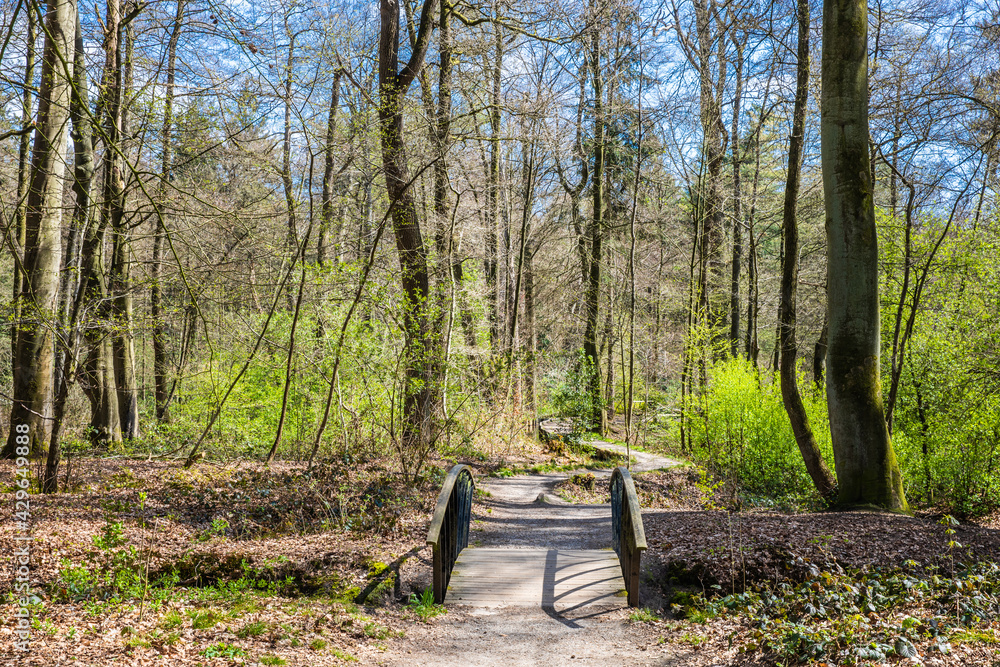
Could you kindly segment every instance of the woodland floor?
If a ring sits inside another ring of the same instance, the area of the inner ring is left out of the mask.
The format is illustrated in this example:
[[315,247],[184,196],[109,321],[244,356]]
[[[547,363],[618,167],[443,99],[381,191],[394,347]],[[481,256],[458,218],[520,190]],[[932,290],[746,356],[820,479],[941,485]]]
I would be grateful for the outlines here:
[[[35,625],[29,654],[15,654],[10,575],[0,580],[0,665],[177,665],[498,664],[586,664],[781,665],[773,653],[759,648],[754,622],[735,614],[720,613],[710,618],[683,618],[676,604],[678,590],[687,595],[805,581],[817,571],[885,571],[951,567],[961,559],[995,561],[1000,553],[1000,531],[995,520],[959,525],[953,537],[963,548],[950,551],[937,515],[906,517],[864,512],[803,514],[715,509],[727,499],[708,490],[691,467],[635,474],[650,549],[645,556],[644,602],[655,614],[612,609],[580,622],[579,632],[537,610],[482,610],[454,608],[425,622],[405,602],[411,593],[423,591],[430,583],[430,553],[424,545],[425,530],[444,471],[456,459],[432,461],[433,473],[414,486],[379,465],[326,464],[306,475],[303,464],[201,463],[187,472],[175,461],[98,458],[72,461],[69,493],[32,497],[32,590],[43,599],[33,610]],[[539,448],[526,452],[503,451],[471,461],[485,489],[504,481],[480,477],[492,471],[505,475],[537,465],[544,474],[509,481],[546,487],[540,492],[574,503],[607,503],[605,472],[573,468],[592,461]],[[930,655],[927,642],[914,641],[925,665],[1000,665],[1000,634],[994,621],[953,640],[949,655]],[[517,540],[515,534],[491,532],[489,516],[497,516],[501,497],[478,494],[474,540]],[[99,575],[110,572],[143,572],[147,567],[151,584],[140,606],[133,578],[110,583]],[[0,552],[14,553],[14,525],[0,522]],[[14,509],[9,468],[0,479],[0,503]],[[900,619],[869,614],[867,624],[888,629]],[[372,589],[365,605],[351,602],[360,591]],[[470,655],[499,657],[478,664]],[[156,581],[174,573],[168,585],[156,586]]]

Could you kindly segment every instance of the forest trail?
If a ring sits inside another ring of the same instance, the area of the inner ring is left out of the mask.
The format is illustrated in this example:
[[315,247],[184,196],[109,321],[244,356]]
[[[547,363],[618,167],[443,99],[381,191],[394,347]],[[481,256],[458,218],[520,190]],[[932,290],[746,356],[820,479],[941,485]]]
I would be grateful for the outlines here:
[[[629,454],[635,461],[630,467],[630,472],[635,473],[647,472],[685,465],[684,461],[637,450],[633,448],[629,450],[623,445],[601,441],[589,441],[588,444],[599,450],[624,455]],[[601,471],[605,476],[610,477],[610,471]]]
[[[644,472],[681,466],[685,463],[680,460],[641,451],[619,444],[598,440],[590,440],[585,443],[598,450],[623,455],[630,455],[635,462],[629,468],[632,473]],[[554,436],[564,437],[573,432],[573,423],[569,420],[547,417],[539,420],[539,429],[543,435],[550,438]],[[604,477],[610,477],[610,470],[604,471],[595,471],[595,473]]]
[[[462,552],[446,600],[447,614],[426,625],[414,627],[375,663],[382,665],[596,665],[690,665],[690,649],[659,641],[659,636],[647,624],[630,622],[618,560],[611,548],[611,506],[570,504],[555,495],[555,487],[573,473],[553,473],[477,480],[478,486],[490,494],[475,506],[469,547]],[[642,471],[679,465],[678,461],[645,453],[633,469]],[[600,485],[608,482],[611,470],[594,471]],[[619,447],[609,443],[590,443],[602,449]]]

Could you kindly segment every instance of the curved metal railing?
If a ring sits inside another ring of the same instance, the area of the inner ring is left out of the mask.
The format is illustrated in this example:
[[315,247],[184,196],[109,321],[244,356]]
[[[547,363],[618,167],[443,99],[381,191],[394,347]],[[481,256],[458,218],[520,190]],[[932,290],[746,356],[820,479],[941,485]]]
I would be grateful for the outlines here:
[[456,465],[449,472],[444,482],[428,532],[427,544],[433,547],[433,594],[436,603],[443,603],[453,568],[461,550],[467,546],[474,484],[471,468],[465,465]]
[[642,520],[641,512],[633,481],[628,470],[623,467],[617,467],[611,475],[611,496],[613,547],[619,558],[628,598],[628,606],[639,607],[639,584],[640,564],[642,552],[647,548]]

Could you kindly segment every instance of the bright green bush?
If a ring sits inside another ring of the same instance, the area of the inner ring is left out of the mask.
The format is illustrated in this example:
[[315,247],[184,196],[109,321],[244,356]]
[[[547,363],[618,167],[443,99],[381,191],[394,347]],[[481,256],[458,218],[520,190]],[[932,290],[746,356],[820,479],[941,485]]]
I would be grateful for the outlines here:
[[[815,499],[815,493],[793,435],[782,401],[777,377],[768,373],[760,373],[748,362],[739,358],[716,362],[709,368],[706,390],[687,407],[687,429],[688,455],[715,475],[733,482],[751,502],[787,500],[797,504]],[[812,383],[801,377],[800,388],[814,434],[828,464],[833,465],[825,396],[812,388]]]
[[[988,514],[1000,507],[1000,387],[996,381],[1000,364],[1000,324],[995,314],[1000,311],[1000,275],[996,261],[1000,248],[986,226],[977,229],[953,225],[945,235],[945,220],[932,216],[920,219],[913,229],[911,286],[904,304],[902,323],[906,325],[912,300],[912,283],[922,275],[922,267],[933,248],[938,247],[913,322],[912,335],[902,359],[903,367],[893,419],[893,443],[903,471],[908,498],[914,503],[941,507],[954,515],[973,516]],[[884,248],[882,277],[883,387],[887,396],[891,385],[890,361],[900,293],[903,283],[903,250],[902,225],[881,225],[880,242]]]

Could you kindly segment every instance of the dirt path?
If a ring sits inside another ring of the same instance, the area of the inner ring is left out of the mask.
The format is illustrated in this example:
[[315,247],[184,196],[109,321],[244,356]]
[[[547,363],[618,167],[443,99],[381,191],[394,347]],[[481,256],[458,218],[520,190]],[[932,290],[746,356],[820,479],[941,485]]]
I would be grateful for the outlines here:
[[[483,608],[448,605],[448,613],[427,624],[415,623],[406,631],[406,637],[392,641],[384,655],[375,657],[372,664],[397,666],[426,665],[454,666],[479,665],[519,666],[524,665],[590,665],[601,667],[616,665],[690,665],[691,649],[660,641],[661,635],[654,627],[628,620],[632,611],[625,606],[623,597],[608,602],[559,611],[554,607],[508,605]],[[501,547],[512,550],[535,549],[608,549],[611,536],[609,505],[572,505],[555,496],[553,488],[569,474],[547,474],[480,480],[479,486],[490,494],[475,510],[469,547]],[[636,452],[635,470],[649,470],[679,464],[671,459]],[[599,448],[616,449],[617,445],[597,442]],[[603,480],[610,476],[610,471],[594,471]]]
[[580,617],[553,618],[543,610],[520,607],[495,608],[455,608],[428,624],[414,624],[409,627],[405,638],[395,641],[384,654],[371,664],[405,667],[420,666],[463,667],[467,665],[512,667],[534,665],[548,667],[568,665],[603,667],[616,667],[622,665],[688,665],[692,650],[669,643],[659,644],[660,634],[648,625],[629,622],[627,610],[589,610]]
[[640,451],[633,449],[629,450],[623,445],[601,441],[589,441],[588,444],[599,450],[608,451],[624,455],[629,454],[636,462],[630,467],[630,471],[634,473],[646,472],[684,465],[683,461],[655,454]]

